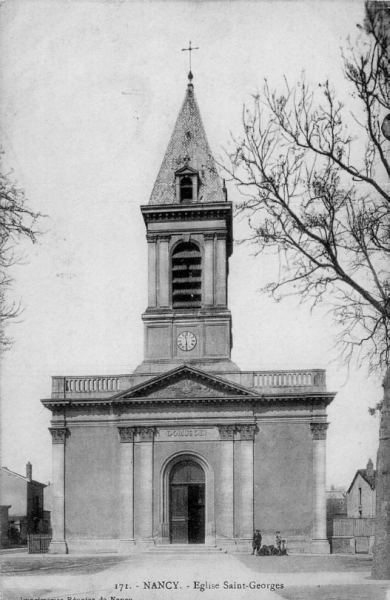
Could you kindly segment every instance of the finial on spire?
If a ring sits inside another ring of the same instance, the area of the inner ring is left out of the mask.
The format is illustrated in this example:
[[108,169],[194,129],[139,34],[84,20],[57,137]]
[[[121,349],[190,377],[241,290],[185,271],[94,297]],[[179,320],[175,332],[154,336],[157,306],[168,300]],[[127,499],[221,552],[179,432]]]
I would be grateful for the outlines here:
[[183,48],[182,51],[188,51],[189,53],[189,71],[188,76],[189,84],[192,84],[193,75],[192,72],[191,67],[192,69],[191,58],[191,54],[193,50],[196,50],[200,48],[198,47],[192,47],[191,43],[193,42],[189,41],[189,47],[187,48]]

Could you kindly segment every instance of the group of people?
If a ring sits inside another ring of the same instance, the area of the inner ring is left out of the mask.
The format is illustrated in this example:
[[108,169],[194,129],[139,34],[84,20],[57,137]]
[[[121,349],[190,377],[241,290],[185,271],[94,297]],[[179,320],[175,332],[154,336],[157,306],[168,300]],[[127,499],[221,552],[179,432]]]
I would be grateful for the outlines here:
[[275,538],[275,545],[267,546],[261,546],[262,538],[261,531],[258,529],[256,529],[253,534],[252,547],[252,555],[281,555],[286,554],[285,543],[280,534],[280,531],[276,531]]

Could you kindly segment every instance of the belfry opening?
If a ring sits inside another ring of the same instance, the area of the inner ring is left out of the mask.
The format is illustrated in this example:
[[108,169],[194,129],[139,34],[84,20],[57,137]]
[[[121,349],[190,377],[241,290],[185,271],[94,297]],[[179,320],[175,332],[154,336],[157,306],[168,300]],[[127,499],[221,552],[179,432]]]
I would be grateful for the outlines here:
[[173,308],[195,308],[201,306],[201,286],[202,278],[201,255],[199,248],[194,242],[181,242],[174,250],[172,254],[172,304]]

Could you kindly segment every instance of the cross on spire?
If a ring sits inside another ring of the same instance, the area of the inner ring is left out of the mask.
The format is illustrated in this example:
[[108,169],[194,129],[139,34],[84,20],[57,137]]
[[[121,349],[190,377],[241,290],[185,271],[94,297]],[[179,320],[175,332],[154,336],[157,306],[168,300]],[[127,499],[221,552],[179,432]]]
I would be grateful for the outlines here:
[[188,51],[189,53],[189,69],[188,78],[190,82],[192,81],[193,77],[193,75],[191,69],[192,65],[191,60],[192,57],[191,56],[192,51],[199,49],[199,47],[192,47],[191,43],[193,42],[189,41],[189,47],[187,48],[183,48],[182,51]]

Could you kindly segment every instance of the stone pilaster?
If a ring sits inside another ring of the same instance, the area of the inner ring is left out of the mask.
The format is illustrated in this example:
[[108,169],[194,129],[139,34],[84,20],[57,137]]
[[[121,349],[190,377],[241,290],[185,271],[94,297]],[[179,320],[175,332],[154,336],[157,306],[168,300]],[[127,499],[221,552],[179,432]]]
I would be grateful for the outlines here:
[[128,552],[133,548],[134,542],[134,501],[133,497],[134,487],[134,427],[119,426],[118,430],[120,441],[119,476],[120,516],[120,543],[119,548],[121,552]]
[[52,436],[52,467],[53,499],[52,524],[53,534],[49,549],[49,553],[58,554],[68,553],[65,529],[65,453],[66,439],[69,434],[67,427],[54,427],[49,429]]
[[148,252],[148,306],[152,308],[157,307],[157,236],[152,234],[147,234]]
[[169,275],[170,271],[169,266],[169,245],[170,235],[162,235],[158,237],[158,268],[159,274],[158,279],[157,302],[159,307],[168,307],[169,303]]
[[217,513],[217,526],[216,535],[218,544],[224,547],[230,547],[234,545],[234,464],[233,446],[234,442],[235,425],[218,425],[220,440],[218,446],[220,457],[219,463],[220,467],[217,476],[217,491],[216,500],[218,504]]
[[135,435],[135,462],[134,485],[134,530],[136,545],[150,545],[154,543],[153,538],[153,450],[155,427],[146,426],[136,427],[134,431]]
[[310,423],[310,425],[313,441],[313,480],[314,484],[313,495],[313,530],[311,548],[312,552],[324,554],[330,552],[329,543],[326,536],[326,432],[328,427],[328,423],[322,422]]
[[203,303],[208,306],[214,305],[214,234],[206,233],[204,236],[205,243],[204,262],[204,266],[203,270],[204,274],[204,296]]
[[253,535],[254,505],[254,437],[258,427],[254,424],[241,424],[236,427],[237,435],[234,445],[235,460],[234,461],[234,480],[236,491],[235,500],[236,504],[235,509],[235,536],[237,540],[237,545],[243,549],[249,549]]
[[226,306],[227,302],[227,292],[226,287],[227,275],[226,268],[227,264],[226,253],[226,233],[218,233],[216,241],[216,255],[215,278],[215,303],[218,305]]

